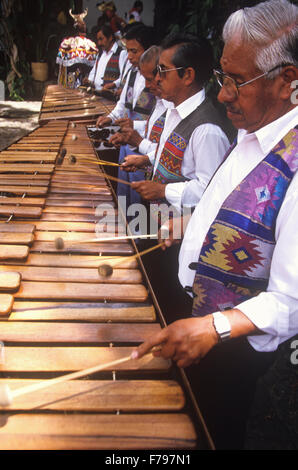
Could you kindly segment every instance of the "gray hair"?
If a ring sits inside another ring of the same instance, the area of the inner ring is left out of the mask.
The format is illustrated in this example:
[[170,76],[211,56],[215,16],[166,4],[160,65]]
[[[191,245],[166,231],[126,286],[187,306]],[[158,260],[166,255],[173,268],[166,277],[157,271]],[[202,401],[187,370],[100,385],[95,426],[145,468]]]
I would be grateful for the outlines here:
[[141,65],[145,63],[154,62],[156,66],[158,64],[160,52],[160,48],[158,46],[154,45],[145,50],[144,52],[140,58],[139,61],[139,65]]
[[[256,55],[255,64],[261,71],[265,72],[280,64],[290,63],[298,67],[296,46],[297,48],[298,27],[298,7],[286,0],[271,0],[256,5],[256,6],[239,10],[233,13],[228,19],[223,29],[223,39],[226,44],[236,36],[240,36],[243,43],[249,43],[253,45],[256,50]],[[269,74],[267,78],[272,78],[280,72],[276,71]]]

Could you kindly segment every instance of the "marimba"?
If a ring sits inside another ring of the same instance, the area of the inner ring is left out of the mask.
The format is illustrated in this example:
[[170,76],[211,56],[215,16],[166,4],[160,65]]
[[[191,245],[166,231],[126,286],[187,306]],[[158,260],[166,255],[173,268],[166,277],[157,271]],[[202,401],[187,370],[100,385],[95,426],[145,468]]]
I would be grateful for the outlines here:
[[41,124],[49,122],[53,120],[78,119],[94,119],[102,114],[108,114],[114,107],[116,105],[109,100],[102,97],[99,97],[93,94],[88,94],[84,89],[68,89],[58,85],[48,85],[44,94],[41,109],[39,116],[39,121]]
[[[115,225],[112,216],[117,209],[112,189],[105,177],[104,170],[97,165],[97,155],[87,134],[86,125],[58,119],[48,122],[0,153],[1,195],[0,204],[0,340],[3,346],[0,350],[0,385],[7,384],[13,390],[74,371],[112,362],[130,354],[134,347],[164,326],[164,321],[141,260],[134,257],[137,251],[134,241],[113,239]],[[11,406],[0,410],[0,449],[211,449],[213,445],[183,372],[177,369],[170,361],[149,355],[139,360],[130,360],[81,379],[73,380],[15,398]],[[99,274],[98,265],[105,261],[113,266],[113,274],[106,278]],[[126,233],[125,220],[119,219],[117,223],[117,237]],[[102,229],[100,235],[105,241],[89,242],[95,235],[95,227]],[[100,204],[110,204],[103,216],[95,215]],[[70,164],[69,157],[72,153],[78,156],[76,165]],[[57,236],[64,239],[63,248],[57,248]]]

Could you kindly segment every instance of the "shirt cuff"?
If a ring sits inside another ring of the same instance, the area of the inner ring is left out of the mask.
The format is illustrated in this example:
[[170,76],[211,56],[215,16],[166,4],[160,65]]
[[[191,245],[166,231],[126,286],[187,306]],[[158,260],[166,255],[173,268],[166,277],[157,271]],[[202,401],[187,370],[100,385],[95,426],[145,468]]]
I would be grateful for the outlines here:
[[181,205],[182,195],[185,185],[185,183],[181,182],[179,183],[170,183],[166,185],[165,192],[165,197],[169,203],[173,206],[180,212],[181,212]]
[[109,114],[107,117],[111,119],[111,120],[113,124],[116,119],[117,118],[118,120],[117,116],[115,116],[114,112],[113,114]]
[[143,139],[140,143],[138,147],[140,153],[144,155],[148,155],[149,153],[154,152],[157,145],[158,144],[155,144],[151,141],[148,139]]
[[144,136],[146,124],[146,121],[138,120],[134,120],[133,122],[133,126],[134,130],[135,130],[142,136]]
[[152,166],[154,166],[155,160],[155,154],[156,152],[154,151],[150,151],[152,152],[148,152],[147,155],[149,159]]
[[264,292],[236,306],[246,317],[250,319],[255,326],[265,334],[248,336],[248,339],[253,348],[260,351],[271,351],[277,349],[281,337],[287,337],[289,334],[289,318],[290,316],[289,307],[271,292]]

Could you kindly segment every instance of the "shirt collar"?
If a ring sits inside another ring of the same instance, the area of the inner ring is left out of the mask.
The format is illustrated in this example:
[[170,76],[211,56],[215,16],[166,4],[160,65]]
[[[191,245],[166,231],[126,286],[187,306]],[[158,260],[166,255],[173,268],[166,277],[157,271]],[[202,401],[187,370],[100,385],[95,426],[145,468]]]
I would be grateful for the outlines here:
[[189,115],[204,101],[205,97],[205,90],[203,89],[193,95],[177,106],[176,109],[182,119],[186,118]]
[[284,136],[284,135],[298,124],[298,107],[296,107],[290,111],[274,121],[273,121],[255,132],[256,133],[248,134],[246,130],[242,129],[238,130],[238,144],[246,137],[253,136],[257,139],[260,146],[264,155],[267,155]]
[[190,114],[204,101],[205,97],[205,90],[203,89],[198,92],[187,99],[176,107],[175,106],[173,102],[171,102],[164,100],[164,104],[167,109],[176,109],[181,119],[185,118]]
[[109,52],[110,54],[112,51],[113,55],[117,50],[118,46],[117,42],[114,42],[113,46],[112,47]]

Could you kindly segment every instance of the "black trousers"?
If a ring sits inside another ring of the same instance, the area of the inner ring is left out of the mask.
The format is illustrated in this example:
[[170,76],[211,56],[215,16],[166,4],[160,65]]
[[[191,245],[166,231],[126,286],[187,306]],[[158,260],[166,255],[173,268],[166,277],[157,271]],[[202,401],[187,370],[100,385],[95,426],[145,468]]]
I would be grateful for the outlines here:
[[219,344],[206,355],[199,364],[193,365],[186,369],[186,373],[209,431],[214,442],[216,449],[236,450],[243,449],[245,445],[247,422],[254,396],[258,378],[262,377],[274,360],[276,353],[257,352],[251,347],[246,338],[237,338]]
[[[178,257],[180,248],[180,244],[169,247],[165,251],[158,249],[142,257],[143,263],[159,305],[167,324],[179,319],[190,316],[192,308],[192,299],[184,290],[179,282],[178,273]],[[151,240],[144,242],[141,241],[138,245],[139,252],[151,246],[156,245],[156,241]]]

